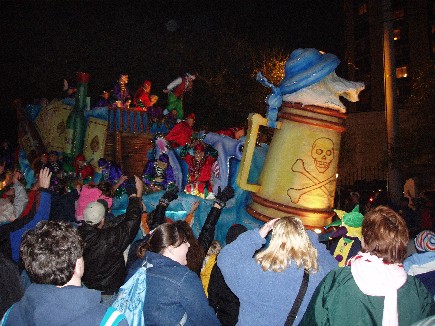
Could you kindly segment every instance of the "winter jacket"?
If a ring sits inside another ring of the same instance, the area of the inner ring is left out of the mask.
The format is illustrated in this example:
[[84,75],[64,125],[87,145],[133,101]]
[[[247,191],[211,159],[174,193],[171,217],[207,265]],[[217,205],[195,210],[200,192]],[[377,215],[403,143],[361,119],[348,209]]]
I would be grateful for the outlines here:
[[[151,252],[146,252],[145,259],[153,266],[147,269],[146,280],[147,286],[144,307],[144,319],[147,325],[178,325],[182,319],[186,321],[183,325],[204,325],[211,326],[220,324],[214,313],[213,309],[209,305],[200,280],[197,275],[186,267],[171,259],[159,254]],[[143,260],[138,260],[132,267],[129,272],[127,279],[132,276],[137,269],[143,264]]]
[[[59,288],[57,286],[44,284],[31,284],[20,301],[14,304],[8,315],[6,325],[15,325],[52,326],[67,325],[82,326],[100,325],[107,311],[107,307],[100,303],[101,296],[99,292],[81,287],[75,286],[67,286]],[[114,323],[111,325],[128,325],[122,314],[116,314],[118,323]]]
[[[370,296],[363,293],[359,288],[352,275],[351,267],[347,266],[330,272],[321,283],[314,294],[300,325],[381,325],[383,316],[384,306],[384,296]],[[409,325],[435,313],[435,305],[433,299],[427,289],[414,277],[408,276],[404,285],[397,290],[397,308],[399,325]]]
[[[259,229],[245,231],[235,240],[223,248],[218,256],[218,264],[229,287],[240,300],[240,305],[238,325],[284,325],[289,312],[295,300],[301,284],[304,272],[304,268],[298,268],[293,260],[290,266],[281,272],[263,271],[261,266],[253,258],[254,253],[267,241],[259,235]],[[311,231],[307,231],[311,241],[318,252],[318,272],[310,275],[308,287],[295,321],[295,325],[299,324],[314,291],[325,275],[331,270],[337,267],[337,262],[330,254],[324,245],[319,243],[317,235]]]
[[27,204],[28,200],[27,192],[23,186],[20,182],[17,182],[13,184],[14,193],[15,193],[13,204],[14,208],[14,210],[15,218],[19,218],[24,210]]
[[217,317],[223,326],[233,326],[237,324],[240,304],[238,297],[233,293],[226,283],[219,267],[215,264],[213,268],[211,273],[210,278],[208,289],[208,298],[210,306],[215,310]]
[[79,197],[77,189],[74,189],[62,195],[57,194],[53,194],[52,199],[52,203],[50,215],[50,220],[61,221],[76,222],[75,215],[75,205],[76,201]]
[[89,288],[96,289],[108,293],[115,293],[123,283],[126,275],[125,261],[123,253],[134,239],[139,229],[142,211],[141,198],[130,197],[127,210],[123,221],[113,227],[100,229],[95,226],[84,223],[78,229],[79,234],[85,242],[85,246],[83,256],[85,263],[85,271],[82,280],[85,285]]
[[109,209],[112,205],[112,203],[113,199],[104,195],[103,195],[101,190],[95,187],[91,187],[84,185],[86,186],[83,186],[78,199],[77,202],[76,214],[76,219],[79,221],[84,220],[83,213],[87,205],[91,202],[97,201],[99,199],[104,199],[108,204]]
[[34,216],[29,216],[16,220],[9,224],[10,236],[9,234],[10,239],[11,253],[12,258],[15,262],[19,262],[19,250],[21,242],[21,238],[26,231],[34,228],[38,222],[44,220],[48,220],[50,212],[51,206],[51,193],[47,190],[43,189],[41,193],[40,203],[37,211]]
[[21,299],[24,293],[24,289],[19,273],[18,269],[16,265],[13,261],[1,254],[0,255],[0,316],[2,316],[11,305]]
[[406,258],[403,264],[406,272],[410,275],[414,276],[421,281],[435,298],[435,252],[426,252],[422,253],[416,253]]

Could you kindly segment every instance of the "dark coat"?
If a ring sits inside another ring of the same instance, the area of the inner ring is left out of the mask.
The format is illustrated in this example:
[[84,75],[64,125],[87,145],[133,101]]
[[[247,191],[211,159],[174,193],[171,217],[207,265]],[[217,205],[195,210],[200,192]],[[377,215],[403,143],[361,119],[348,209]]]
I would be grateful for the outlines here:
[[233,326],[237,324],[240,304],[239,300],[235,294],[231,290],[226,283],[219,267],[215,264],[211,272],[208,290],[208,297],[210,306],[214,309],[219,320],[223,326]]
[[24,294],[24,290],[18,270],[18,268],[14,262],[0,253],[0,312],[0,316],[3,316],[7,309],[14,303],[20,300]]
[[89,288],[99,290],[106,293],[111,293],[116,292],[123,283],[126,275],[125,263],[123,253],[134,239],[139,229],[142,211],[141,198],[133,197],[129,199],[129,204],[123,221],[113,227],[100,229],[94,226],[85,223],[77,229],[85,243],[83,256],[85,263],[85,272],[82,279],[83,283]]

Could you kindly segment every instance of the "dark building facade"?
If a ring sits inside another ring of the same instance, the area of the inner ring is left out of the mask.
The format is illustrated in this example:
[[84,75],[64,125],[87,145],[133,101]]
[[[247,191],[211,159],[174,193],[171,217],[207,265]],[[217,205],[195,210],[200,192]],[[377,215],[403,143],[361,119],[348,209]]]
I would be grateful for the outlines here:
[[[387,141],[385,114],[384,69],[383,44],[384,30],[384,0],[342,0],[345,20],[344,42],[345,52],[342,65],[346,67],[348,80],[365,82],[366,89],[360,93],[360,101],[355,103],[347,103],[348,112],[347,129],[342,138],[339,174],[339,184],[352,184],[355,180],[386,179]],[[401,127],[407,123],[404,112],[409,108],[413,82],[418,76],[419,69],[429,69],[434,71],[435,63],[435,0],[390,0],[391,8],[391,17],[393,25],[393,39],[396,79],[396,100],[399,110],[399,123]],[[378,172],[369,174],[363,171],[376,171]]]

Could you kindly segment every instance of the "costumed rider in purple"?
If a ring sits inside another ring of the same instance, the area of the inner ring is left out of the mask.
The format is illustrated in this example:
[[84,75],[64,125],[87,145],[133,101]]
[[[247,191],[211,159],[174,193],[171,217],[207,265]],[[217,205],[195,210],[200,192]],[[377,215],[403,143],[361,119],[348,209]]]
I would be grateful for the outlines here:
[[108,161],[104,158],[100,158],[98,161],[98,168],[94,176],[94,183],[104,182],[108,182],[116,188],[115,193],[115,197],[119,198],[126,193],[125,187],[126,183],[124,182],[119,185],[118,183],[123,175],[121,168],[114,162]]
[[149,160],[146,165],[142,175],[142,179],[144,183],[144,193],[147,194],[164,190],[169,190],[176,187],[176,181],[173,169],[169,162],[169,156],[166,153],[160,154],[157,160]]

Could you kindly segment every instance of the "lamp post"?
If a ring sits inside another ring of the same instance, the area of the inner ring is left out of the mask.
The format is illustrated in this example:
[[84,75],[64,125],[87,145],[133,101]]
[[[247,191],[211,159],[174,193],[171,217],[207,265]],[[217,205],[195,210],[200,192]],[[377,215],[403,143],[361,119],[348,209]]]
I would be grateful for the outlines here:
[[393,152],[396,147],[397,134],[398,130],[398,111],[396,97],[396,79],[393,37],[393,23],[390,0],[383,0],[383,48],[384,70],[385,111],[387,134],[388,164],[388,177],[387,175],[388,191],[391,199],[394,203],[398,203],[402,193],[401,189],[400,172],[396,165],[393,162]]

